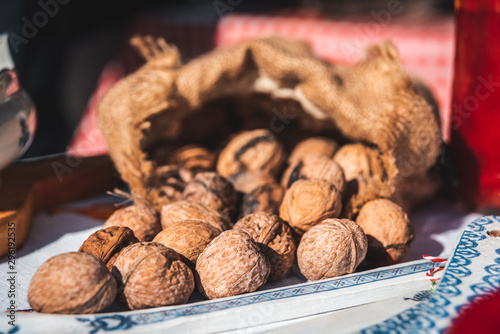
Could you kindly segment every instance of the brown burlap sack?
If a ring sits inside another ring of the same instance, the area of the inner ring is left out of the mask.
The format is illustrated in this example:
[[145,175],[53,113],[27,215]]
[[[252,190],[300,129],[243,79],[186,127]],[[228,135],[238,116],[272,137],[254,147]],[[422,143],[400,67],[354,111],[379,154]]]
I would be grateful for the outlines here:
[[[435,164],[441,142],[439,119],[404,69],[394,46],[388,42],[368,48],[366,58],[354,67],[326,63],[315,58],[305,43],[273,38],[262,38],[226,48],[217,49],[182,66],[177,48],[168,45],[161,39],[135,37],[132,42],[144,55],[147,61],[145,65],[122,80],[106,94],[99,105],[98,120],[113,160],[124,181],[128,183],[135,200],[158,206],[158,193],[148,185],[155,167],[166,163],[169,152],[186,143],[198,143],[214,148],[231,134],[244,129],[260,127],[269,128],[289,147],[306,135],[317,134],[341,135],[349,141],[359,141],[377,146],[382,153],[389,172],[379,194],[372,196],[393,197],[405,201],[419,194],[420,180],[427,179],[428,170]],[[399,186],[409,180],[413,186]],[[396,189],[405,189],[405,194],[397,193]],[[426,188],[422,194],[429,195]]]

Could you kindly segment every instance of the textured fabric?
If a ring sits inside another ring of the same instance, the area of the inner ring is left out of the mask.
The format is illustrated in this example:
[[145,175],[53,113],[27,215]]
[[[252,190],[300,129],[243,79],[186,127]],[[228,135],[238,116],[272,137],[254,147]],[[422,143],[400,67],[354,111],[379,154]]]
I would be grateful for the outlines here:
[[[424,175],[436,161],[441,140],[438,116],[421,95],[401,64],[395,47],[388,42],[368,48],[366,58],[354,67],[326,63],[317,59],[304,43],[269,37],[225,48],[219,48],[184,65],[180,65],[180,57],[176,48],[167,45],[162,39],[143,38],[135,37],[132,41],[148,61],[145,65],[116,84],[104,97],[98,107],[98,121],[112,157],[122,177],[129,185],[136,200],[152,204],[156,203],[157,193],[144,187],[153,170],[188,131],[185,126],[189,117],[196,112],[198,126],[210,128],[209,124],[202,124],[203,113],[210,111],[205,107],[217,100],[231,99],[233,105],[259,104],[262,110],[269,113],[288,104],[300,129],[313,132],[340,132],[346,139],[370,143],[378,147],[396,167],[397,176],[389,175],[389,182],[397,189],[399,183],[416,175]],[[224,124],[218,124],[218,129],[224,128]]]

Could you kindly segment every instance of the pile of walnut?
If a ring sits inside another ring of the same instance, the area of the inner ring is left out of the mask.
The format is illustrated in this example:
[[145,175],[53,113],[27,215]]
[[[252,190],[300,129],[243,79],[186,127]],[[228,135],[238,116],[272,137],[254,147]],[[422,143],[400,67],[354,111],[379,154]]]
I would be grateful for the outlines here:
[[319,137],[310,138],[298,143],[287,159],[284,147],[269,130],[260,129],[236,134],[217,157],[206,149],[193,145],[182,148],[173,154],[169,165],[158,167],[150,183],[151,189],[157,191],[165,201],[160,210],[137,204],[119,209],[106,221],[103,229],[92,234],[76,252],[55,256],[42,265],[32,279],[28,294],[29,303],[36,311],[54,313],[88,313],[105,311],[113,301],[127,309],[139,309],[186,303],[195,287],[210,300],[255,291],[268,281],[281,279],[297,259],[301,273],[310,280],[323,279],[354,272],[358,266],[372,267],[396,263],[406,255],[414,237],[413,228],[402,208],[387,199],[378,199],[367,202],[355,214],[348,205],[350,193],[348,185],[353,179],[369,186],[369,178],[378,172],[373,166],[374,149],[360,144],[348,144],[341,147],[332,139]]

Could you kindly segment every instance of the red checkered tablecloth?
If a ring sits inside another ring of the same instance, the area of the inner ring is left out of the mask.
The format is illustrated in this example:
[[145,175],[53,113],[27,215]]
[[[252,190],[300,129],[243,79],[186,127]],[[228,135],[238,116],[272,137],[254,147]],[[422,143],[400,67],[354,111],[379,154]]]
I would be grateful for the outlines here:
[[[387,12],[374,12],[370,15],[348,20],[330,19],[313,12],[284,12],[266,15],[244,15],[238,14],[226,16],[216,23],[187,23],[167,21],[157,17],[141,17],[137,19],[130,32],[164,37],[170,43],[176,44],[183,55],[189,59],[209,50],[213,47],[223,46],[237,43],[253,38],[272,35],[277,35],[293,39],[305,40],[317,56],[328,61],[337,61],[354,64],[363,58],[365,46],[387,40],[392,40],[399,50],[401,59],[408,71],[429,86],[435,96],[440,108],[444,139],[448,140],[454,45],[454,26],[453,17],[436,17],[425,19],[405,16],[387,15]],[[107,151],[104,141],[97,127],[96,119],[96,108],[99,100],[108,89],[129,71],[137,67],[138,59],[130,48],[125,48],[118,60],[108,65],[103,72],[79,126],[69,147],[69,153],[85,156],[101,154]]]

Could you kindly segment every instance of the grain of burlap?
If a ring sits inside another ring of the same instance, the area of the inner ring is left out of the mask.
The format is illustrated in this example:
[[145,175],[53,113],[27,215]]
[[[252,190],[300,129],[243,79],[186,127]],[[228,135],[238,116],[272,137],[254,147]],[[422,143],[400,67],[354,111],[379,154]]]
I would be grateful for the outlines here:
[[[234,104],[240,102],[243,111],[249,102],[261,101],[262,108],[270,112],[286,102],[297,116],[293,121],[308,130],[340,131],[347,139],[375,144],[395,165],[397,173],[391,175],[391,184],[398,190],[398,184],[410,179],[414,185],[409,191],[418,197],[418,180],[424,178],[429,168],[435,164],[441,140],[439,120],[410,78],[399,60],[395,47],[389,42],[367,48],[367,57],[354,67],[326,63],[316,58],[304,43],[274,38],[259,39],[226,48],[217,49],[182,66],[178,51],[161,40],[135,37],[132,42],[146,57],[146,64],[122,80],[106,94],[100,103],[98,111],[99,126],[106,140],[110,154],[124,181],[128,183],[135,198],[155,205],[158,194],[145,186],[161,155],[169,152],[167,142],[174,145],[183,135],[183,120],[195,113],[199,114],[198,128],[189,129],[193,136],[203,137],[205,123],[212,117],[202,117],[210,110],[203,107],[216,100],[231,97]],[[224,132],[228,127],[219,123],[219,131]]]

